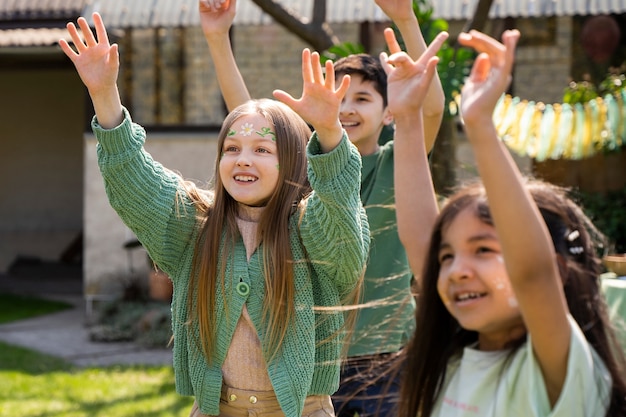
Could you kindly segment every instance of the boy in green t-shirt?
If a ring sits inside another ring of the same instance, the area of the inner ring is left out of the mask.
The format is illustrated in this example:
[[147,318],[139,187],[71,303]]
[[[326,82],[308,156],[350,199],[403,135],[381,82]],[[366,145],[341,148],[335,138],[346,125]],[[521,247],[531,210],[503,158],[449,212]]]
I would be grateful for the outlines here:
[[[357,147],[363,159],[361,191],[361,198],[367,213],[371,231],[371,247],[364,282],[362,303],[350,343],[347,360],[343,367],[340,389],[333,398],[337,416],[353,417],[357,412],[360,417],[379,415],[391,415],[397,396],[398,385],[389,381],[387,369],[392,356],[400,350],[409,339],[413,331],[415,302],[412,293],[412,276],[421,271],[421,256],[412,256],[410,263],[406,253],[422,254],[429,239],[430,230],[422,230],[418,233],[399,237],[397,223],[403,221],[406,226],[401,230],[410,230],[416,224],[412,218],[396,218],[394,188],[394,142],[384,137],[393,134],[393,117],[387,108],[387,77],[378,59],[364,54],[350,56],[337,61],[335,68],[336,77],[346,74],[351,74],[351,84],[342,103],[340,120],[350,139]],[[235,15],[236,0],[223,5],[218,2],[200,0],[200,13],[203,30],[215,67],[219,85],[229,110],[251,98],[235,62],[228,33]],[[399,28],[410,56],[417,58],[427,49],[413,10],[411,0],[375,0]],[[444,97],[439,80],[435,76],[427,96],[423,112],[425,137],[428,150],[433,146],[443,115]],[[396,181],[403,167],[395,166]]]
[[[342,369],[340,388],[332,397],[338,417],[393,415],[399,387],[388,371],[392,358],[410,338],[413,332],[415,302],[411,292],[413,273],[421,273],[421,261],[415,255],[411,265],[406,252],[412,249],[417,253],[424,253],[417,245],[428,243],[430,231],[425,229],[403,239],[398,234],[397,222],[401,221],[395,210],[394,186],[401,168],[394,150],[395,142],[385,137],[393,133],[393,116],[387,108],[387,77],[378,59],[366,54],[358,54],[339,59],[335,64],[335,76],[339,78],[346,74],[351,75],[351,84],[343,100],[340,112],[340,120],[350,139],[357,147],[362,158],[361,199],[370,223],[371,244],[362,292],[362,302],[349,346],[348,357]],[[438,82],[434,81],[430,96],[437,97],[424,106],[432,112],[423,114],[425,128],[430,134],[427,138],[427,149],[431,150],[441,119],[441,113],[437,113],[437,104],[443,96]],[[405,23],[420,30],[416,20]],[[410,29],[397,24],[404,35]],[[415,219],[406,219],[413,224]]]

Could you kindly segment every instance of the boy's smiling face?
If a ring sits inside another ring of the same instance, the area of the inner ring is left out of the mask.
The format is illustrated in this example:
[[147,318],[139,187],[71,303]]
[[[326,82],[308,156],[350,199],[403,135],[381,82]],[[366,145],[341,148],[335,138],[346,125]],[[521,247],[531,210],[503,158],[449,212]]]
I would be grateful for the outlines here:
[[390,113],[384,105],[383,98],[376,89],[371,81],[367,81],[357,74],[352,74],[350,86],[342,102],[339,115],[342,126],[346,131],[350,140],[356,145],[361,155],[369,155],[376,151],[379,136],[384,125],[391,123],[393,119]]

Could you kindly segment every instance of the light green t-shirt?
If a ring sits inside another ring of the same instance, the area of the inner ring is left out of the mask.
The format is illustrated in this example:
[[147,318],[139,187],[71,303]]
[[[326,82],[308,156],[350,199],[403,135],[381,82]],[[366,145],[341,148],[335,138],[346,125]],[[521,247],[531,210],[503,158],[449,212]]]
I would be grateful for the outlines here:
[[509,358],[509,351],[495,351],[489,352],[468,348],[464,350],[462,358],[449,364],[443,390],[435,405],[432,417],[572,417],[600,417],[605,415],[609,404],[612,382],[609,372],[601,359],[587,341],[574,319],[569,316],[572,332],[566,379],[560,397],[551,410],[540,368],[534,356],[530,340],[517,350],[515,354]]
[[374,154],[362,157],[361,200],[366,211],[370,227],[371,239],[369,257],[362,292],[363,305],[359,311],[348,355],[350,357],[398,351],[409,341],[414,329],[414,317],[415,301],[411,294],[411,285],[412,277],[406,253],[398,237],[395,206],[394,185],[393,142],[389,141]]

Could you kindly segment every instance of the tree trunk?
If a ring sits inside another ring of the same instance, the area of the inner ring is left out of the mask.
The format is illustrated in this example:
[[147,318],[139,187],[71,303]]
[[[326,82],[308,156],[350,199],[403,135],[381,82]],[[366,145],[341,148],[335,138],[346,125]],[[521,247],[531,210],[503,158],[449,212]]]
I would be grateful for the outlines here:
[[311,23],[306,23],[304,18],[286,9],[280,4],[272,0],[251,0],[256,4],[266,13],[269,15],[278,23],[310,45],[314,50],[323,51],[327,49],[331,46],[339,43],[338,38],[333,34],[332,30],[325,21],[326,0],[315,0],[312,12],[312,16]]
[[457,135],[455,119],[450,117],[444,117],[433,148],[430,157],[430,162],[433,181],[436,193],[439,195],[449,195],[456,184],[456,175],[455,171],[457,164],[456,156],[457,142]]

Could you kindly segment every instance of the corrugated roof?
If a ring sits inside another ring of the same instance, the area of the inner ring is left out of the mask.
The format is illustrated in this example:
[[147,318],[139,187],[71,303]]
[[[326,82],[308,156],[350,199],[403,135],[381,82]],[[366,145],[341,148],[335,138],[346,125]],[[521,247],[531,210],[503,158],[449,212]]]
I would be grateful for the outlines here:
[[90,0],[0,0],[0,21],[7,22],[18,20],[38,20],[43,19],[47,20],[66,19],[76,15],[80,15]]
[[[0,46],[45,45],[54,43],[59,37],[60,32],[47,29],[64,27],[65,21],[74,20],[78,15],[90,16],[93,11],[100,12],[108,27],[133,27],[192,26],[199,25],[198,0],[0,0],[0,30]],[[490,18],[513,17],[527,17],[553,15],[594,15],[626,12],[626,0],[494,0],[490,13]],[[388,21],[386,16],[373,0],[327,0],[327,21],[331,23],[375,21]],[[432,0],[434,4],[434,16],[450,20],[466,20],[472,16],[478,0]],[[262,11],[252,0],[239,0],[235,24],[244,25],[273,23],[273,19]],[[311,15],[314,0],[276,0],[283,6],[294,11],[306,19]],[[40,28],[39,32],[25,29]]]
[[[198,6],[198,0],[98,0],[87,6],[85,10],[85,15],[90,15],[94,11],[99,11],[108,26],[125,27],[182,26],[199,25]],[[327,21],[331,23],[346,22],[377,21],[388,20],[382,12],[375,4],[373,0],[328,0],[327,9]],[[238,0],[235,24],[268,24],[273,22],[272,18],[266,14],[251,0]],[[314,0],[277,0],[286,8],[292,10],[306,19],[310,17]]]
[[[94,11],[100,11],[107,26],[130,27],[181,26],[199,25],[197,9],[199,0],[96,0],[86,6],[85,15],[89,15]],[[490,18],[515,17],[527,17],[553,15],[590,15],[626,12],[626,0],[494,0],[490,13]],[[373,0],[327,0],[327,22],[332,23],[374,21],[384,21],[388,20]],[[434,5],[434,16],[450,20],[466,20],[472,16],[478,0],[435,0]],[[267,24],[272,22],[272,18],[266,14],[251,0],[238,0],[235,24]],[[306,18],[310,17],[314,0],[277,0],[280,4]]]
[[49,29],[43,28],[38,28],[36,29],[18,29],[4,30],[0,31],[0,47],[52,46],[57,44],[59,39],[63,38],[69,41],[71,39],[66,29],[56,28]]
[[68,21],[73,21],[84,12],[87,5],[91,0],[0,0],[0,47],[46,46],[55,45],[60,38],[68,36],[65,26]]

